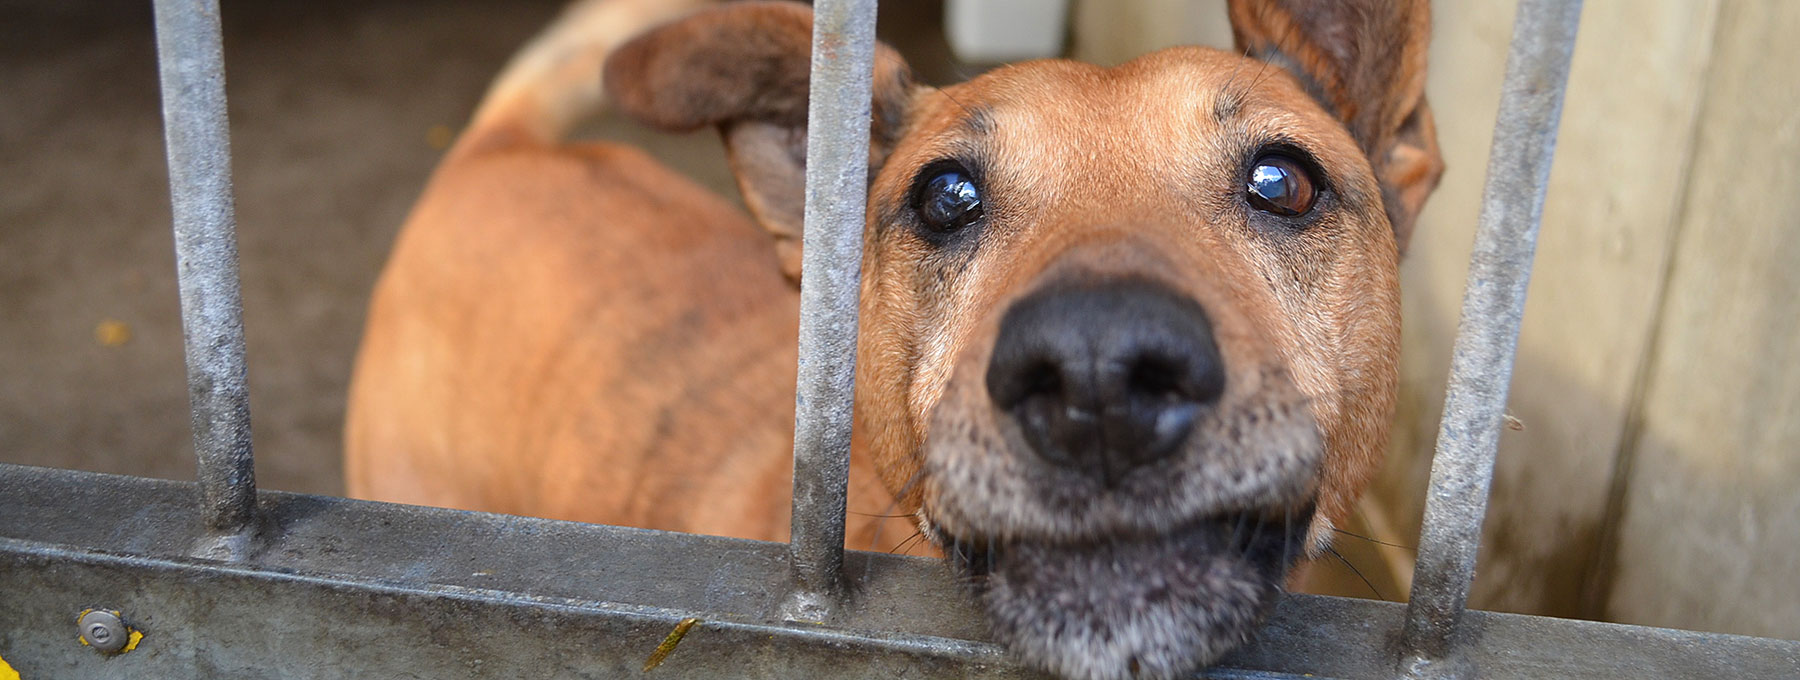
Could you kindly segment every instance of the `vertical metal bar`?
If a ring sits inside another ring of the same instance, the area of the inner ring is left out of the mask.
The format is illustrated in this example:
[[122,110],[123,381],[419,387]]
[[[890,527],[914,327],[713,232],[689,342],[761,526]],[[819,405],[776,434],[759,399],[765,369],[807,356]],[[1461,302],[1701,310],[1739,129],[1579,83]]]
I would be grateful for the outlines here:
[[782,614],[793,620],[824,621],[840,587],[852,419],[862,238],[865,223],[876,0],[818,0],[814,6],[806,169],[793,502],[790,554],[797,586]]
[[1458,650],[1464,641],[1458,629],[1470,589],[1531,268],[1581,6],[1580,0],[1523,0],[1517,11],[1483,200],[1432,471],[1424,524],[1400,654],[1400,675],[1410,678],[1468,677],[1473,671]]
[[154,6],[177,262],[192,422],[205,529],[214,537],[248,536],[253,525],[256,500],[233,205],[219,7],[217,0],[156,0]]

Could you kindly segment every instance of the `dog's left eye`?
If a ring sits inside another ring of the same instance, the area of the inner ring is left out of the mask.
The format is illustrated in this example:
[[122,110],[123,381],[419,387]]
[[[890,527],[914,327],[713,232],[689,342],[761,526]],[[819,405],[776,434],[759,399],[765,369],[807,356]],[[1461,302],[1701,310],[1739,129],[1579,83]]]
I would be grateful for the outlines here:
[[926,227],[937,232],[954,232],[980,220],[984,213],[983,204],[979,189],[967,172],[960,167],[954,167],[939,170],[922,184],[915,200],[915,209]]
[[1294,159],[1278,154],[1269,154],[1256,159],[1246,181],[1246,197],[1251,205],[1260,210],[1282,216],[1296,216],[1308,212],[1313,206],[1317,197],[1316,184],[1304,166]]

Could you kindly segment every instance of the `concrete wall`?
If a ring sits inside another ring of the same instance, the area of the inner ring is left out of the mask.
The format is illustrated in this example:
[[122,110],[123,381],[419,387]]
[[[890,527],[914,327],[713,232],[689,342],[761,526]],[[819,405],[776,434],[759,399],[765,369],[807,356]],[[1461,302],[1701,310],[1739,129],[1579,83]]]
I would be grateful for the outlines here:
[[1607,581],[1607,616],[1624,621],[1681,625],[1767,636],[1800,637],[1800,408],[1800,166],[1800,43],[1793,37],[1800,24],[1800,4],[1779,0],[1722,2],[1712,22],[1717,26],[1697,124],[1688,142],[1688,164],[1659,313],[1646,356],[1641,398],[1635,401],[1623,475],[1629,488],[1620,510],[1615,576]]

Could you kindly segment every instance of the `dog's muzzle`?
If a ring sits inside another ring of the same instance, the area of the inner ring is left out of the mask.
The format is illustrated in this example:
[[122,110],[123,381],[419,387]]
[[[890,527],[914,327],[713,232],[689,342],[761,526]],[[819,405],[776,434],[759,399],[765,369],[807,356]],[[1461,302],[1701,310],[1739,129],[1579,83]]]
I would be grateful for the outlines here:
[[927,490],[928,530],[982,604],[995,637],[1028,663],[1073,678],[1161,678],[1187,675],[1245,641],[1272,607],[1290,566],[1304,553],[1323,446],[1307,402],[1278,365],[1229,370],[1208,314],[1198,302],[1154,281],[1125,277],[1085,277],[1043,285],[1004,309],[990,353],[963,361],[933,416],[925,452],[932,488]]

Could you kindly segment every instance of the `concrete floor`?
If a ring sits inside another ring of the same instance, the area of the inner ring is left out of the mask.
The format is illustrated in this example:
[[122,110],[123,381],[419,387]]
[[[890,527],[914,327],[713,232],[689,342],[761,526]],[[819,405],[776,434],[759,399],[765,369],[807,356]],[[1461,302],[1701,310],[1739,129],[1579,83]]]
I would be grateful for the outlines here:
[[[345,388],[369,290],[399,224],[441,152],[430,137],[462,124],[492,75],[515,48],[554,14],[560,1],[306,2],[225,2],[225,44],[258,476],[269,489],[340,493],[339,441]],[[0,377],[0,461],[172,478],[193,477],[150,3],[107,1],[58,3],[0,2]]]

